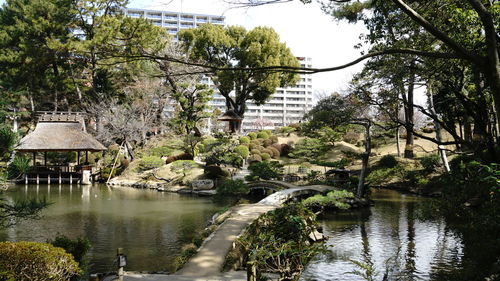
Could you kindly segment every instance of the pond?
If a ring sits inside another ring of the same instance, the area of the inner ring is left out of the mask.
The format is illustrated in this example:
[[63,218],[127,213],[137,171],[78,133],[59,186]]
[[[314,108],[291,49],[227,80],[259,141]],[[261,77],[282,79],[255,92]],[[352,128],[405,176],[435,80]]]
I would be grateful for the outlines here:
[[124,187],[120,188],[109,188],[104,185],[85,186],[77,185],[25,186],[13,187],[1,195],[6,199],[11,200],[30,198],[45,198],[53,204],[43,211],[42,219],[26,221],[5,230],[0,230],[0,241],[32,241],[45,242],[59,234],[65,235],[71,238],[86,237],[91,241],[92,247],[89,255],[91,272],[107,272],[116,270],[114,263],[117,248],[122,247],[129,259],[126,270],[143,271],[171,271],[174,259],[181,251],[183,245],[192,241],[193,237],[204,229],[213,214],[225,206],[215,203],[209,198],[160,192],[153,190],[142,190]]
[[[322,254],[310,263],[303,274],[300,280],[367,280],[351,272],[355,271],[366,272],[362,267],[370,266],[376,271],[371,280],[483,280],[489,275],[496,261],[500,261],[500,235],[481,233],[473,230],[461,228],[459,224],[448,223],[442,218],[429,218],[428,213],[430,199],[409,195],[387,190],[373,190],[372,195],[376,205],[368,209],[331,214],[320,221],[325,234],[329,237],[327,244],[327,252]],[[388,279],[382,279],[387,271]]]

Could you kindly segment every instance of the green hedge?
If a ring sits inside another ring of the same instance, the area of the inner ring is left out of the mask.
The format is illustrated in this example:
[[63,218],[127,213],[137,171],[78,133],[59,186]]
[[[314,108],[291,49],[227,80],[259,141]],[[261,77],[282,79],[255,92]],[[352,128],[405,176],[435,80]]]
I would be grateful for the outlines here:
[[142,171],[160,167],[164,164],[164,162],[160,157],[156,156],[148,156],[139,160],[139,169]]
[[245,159],[249,156],[250,152],[248,147],[243,145],[238,145],[234,150],[235,153],[239,155],[243,158]]
[[269,134],[266,132],[262,131],[257,134],[257,138],[262,139],[267,139],[269,138]]
[[0,242],[0,280],[33,281],[41,280],[62,281],[66,281],[81,274],[82,272],[72,255],[67,253],[62,249],[46,243],[30,242],[23,241],[19,242]]

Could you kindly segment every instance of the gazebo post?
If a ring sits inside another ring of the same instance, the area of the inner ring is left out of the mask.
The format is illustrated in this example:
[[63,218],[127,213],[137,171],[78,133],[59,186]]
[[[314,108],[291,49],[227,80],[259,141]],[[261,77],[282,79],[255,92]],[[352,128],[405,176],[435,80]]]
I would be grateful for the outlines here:
[[77,165],[80,165],[80,151],[78,151],[77,154]]
[[85,151],[86,155],[85,153],[85,162],[88,163],[88,151]]
[[36,166],[36,151],[34,151],[33,154],[33,166]]
[[44,155],[44,166],[47,166],[47,153],[45,150]]

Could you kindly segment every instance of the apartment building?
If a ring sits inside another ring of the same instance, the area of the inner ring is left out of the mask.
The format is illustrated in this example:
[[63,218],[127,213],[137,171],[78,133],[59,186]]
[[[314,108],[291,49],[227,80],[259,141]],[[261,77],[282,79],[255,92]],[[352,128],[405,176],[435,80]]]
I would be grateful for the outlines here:
[[[278,127],[286,126],[290,124],[300,122],[305,114],[313,107],[313,82],[311,74],[302,74],[297,84],[291,87],[283,88],[277,88],[275,93],[266,104],[259,106],[251,102],[247,102],[247,108],[242,125],[243,132],[262,129],[268,129],[272,130]],[[297,57],[302,67],[312,67],[312,59],[308,57]]]
[[[311,109],[313,104],[313,84],[311,74],[302,74],[297,84],[293,87],[281,88],[277,88],[276,92],[265,105],[258,106],[250,101],[247,104],[247,108],[242,125],[243,132],[264,129],[273,129],[291,124],[300,122],[305,113]],[[202,14],[185,13],[166,11],[129,8],[124,10],[124,13],[131,17],[142,17],[151,21],[155,25],[163,27],[177,40],[177,34],[181,29],[194,28],[205,23],[210,23],[225,26],[225,17],[221,16]],[[217,91],[217,89],[210,78],[204,77],[201,81],[213,88],[215,92],[212,100],[210,104],[213,109],[217,108],[222,112],[226,112],[226,106],[225,99]],[[305,57],[297,57],[302,67],[312,67],[312,62],[311,58]],[[171,116],[176,106],[172,104],[167,107],[167,114]],[[207,129],[210,130],[210,122]]]
[[208,23],[219,25],[225,25],[225,17],[221,16],[202,14],[185,13],[155,10],[128,8],[123,10],[125,14],[131,17],[141,17],[150,20],[154,24],[165,28],[167,32],[177,39],[177,33],[182,29],[195,28],[201,24]]

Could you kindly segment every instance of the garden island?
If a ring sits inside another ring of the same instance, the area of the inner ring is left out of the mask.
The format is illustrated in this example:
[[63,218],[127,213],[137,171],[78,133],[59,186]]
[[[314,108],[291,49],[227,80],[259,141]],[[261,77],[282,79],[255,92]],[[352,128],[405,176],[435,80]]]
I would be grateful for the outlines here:
[[[319,68],[312,66],[324,58],[301,56],[270,26],[243,27],[244,21],[227,24],[225,15],[158,9],[129,8],[125,0],[4,0],[0,12],[0,280],[464,280],[500,280],[500,38],[500,2],[483,0],[387,1],[316,0],[220,0],[233,9],[277,13],[284,22],[294,9],[318,12],[339,24],[335,28],[363,27],[354,49],[358,56],[349,60],[334,44],[327,55],[339,63]],[[355,65],[360,66],[339,89],[321,92],[312,87],[316,79]],[[327,38],[329,31],[312,23],[307,27]]]

